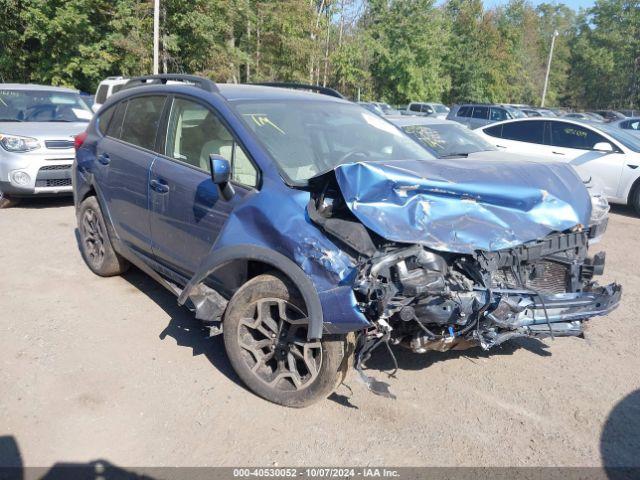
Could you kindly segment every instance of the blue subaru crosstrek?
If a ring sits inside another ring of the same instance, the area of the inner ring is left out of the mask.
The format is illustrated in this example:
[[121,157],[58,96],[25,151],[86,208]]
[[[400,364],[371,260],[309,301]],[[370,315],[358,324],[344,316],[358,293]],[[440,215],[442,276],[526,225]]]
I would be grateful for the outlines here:
[[176,295],[179,302],[223,336],[228,357],[239,377],[257,394],[278,404],[300,407],[331,394],[352,363],[371,391],[390,396],[387,385],[368,376],[362,368],[372,351],[383,345],[392,357],[394,344],[422,353],[478,346],[486,350],[512,338],[582,335],[584,320],[611,312],[620,302],[621,287],[616,283],[600,287],[592,278],[604,270],[604,253],[588,254],[587,250],[605,231],[608,207],[590,194],[572,168],[564,164],[487,160],[437,159],[388,121],[328,90],[313,91],[273,86],[219,84],[194,76],[165,75],[135,78],[102,106],[84,133],[77,137],[73,180],[81,253],[89,268],[100,276],[119,275],[132,263]]

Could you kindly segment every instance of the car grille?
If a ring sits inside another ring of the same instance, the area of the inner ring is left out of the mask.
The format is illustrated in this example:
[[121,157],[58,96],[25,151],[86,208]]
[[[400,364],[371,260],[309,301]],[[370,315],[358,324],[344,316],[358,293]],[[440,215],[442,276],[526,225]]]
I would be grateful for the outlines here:
[[35,187],[67,187],[72,185],[71,174],[71,165],[47,165],[40,168],[36,177]]
[[73,148],[74,144],[74,142],[70,140],[45,140],[45,144],[46,148],[51,149],[66,149]]
[[45,180],[36,180],[36,187],[65,187],[73,185],[71,179],[49,179]]
[[39,169],[39,172],[45,171],[64,170],[68,170],[72,167],[69,165],[46,165],[48,166],[44,166]]
[[[557,262],[547,261],[536,262],[534,269],[525,281],[526,283],[525,288],[547,294],[566,293],[570,278],[570,274],[568,266]],[[521,288],[517,279],[511,269],[503,268],[494,272],[492,279],[492,288],[518,289]]]

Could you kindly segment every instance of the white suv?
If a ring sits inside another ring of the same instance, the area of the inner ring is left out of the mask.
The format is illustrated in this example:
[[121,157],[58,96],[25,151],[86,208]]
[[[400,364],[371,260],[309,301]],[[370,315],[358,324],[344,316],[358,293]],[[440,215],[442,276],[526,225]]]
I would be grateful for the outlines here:
[[128,82],[128,78],[120,76],[111,76],[100,82],[95,95],[95,101],[92,110],[97,111],[106,100],[112,95],[116,93]]

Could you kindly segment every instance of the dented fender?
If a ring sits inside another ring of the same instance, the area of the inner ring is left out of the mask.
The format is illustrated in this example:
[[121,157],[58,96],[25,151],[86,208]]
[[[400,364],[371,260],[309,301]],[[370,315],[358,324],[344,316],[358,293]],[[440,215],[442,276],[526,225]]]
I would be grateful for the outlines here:
[[310,197],[310,192],[293,189],[265,179],[269,183],[268,188],[247,194],[231,213],[216,241],[182,292],[178,300],[181,305],[185,304],[195,287],[220,267],[234,260],[258,261],[272,266],[286,274],[299,289],[307,306],[310,320],[309,338],[321,338],[323,333],[343,333],[368,327],[370,323],[358,308],[352,286],[356,273],[355,261],[336,245],[309,220],[306,207]]

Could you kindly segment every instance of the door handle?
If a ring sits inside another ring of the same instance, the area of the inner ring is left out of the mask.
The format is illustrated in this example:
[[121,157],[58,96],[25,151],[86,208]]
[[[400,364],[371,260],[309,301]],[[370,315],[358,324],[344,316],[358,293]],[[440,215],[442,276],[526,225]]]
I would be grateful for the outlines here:
[[108,165],[110,162],[110,157],[108,153],[102,153],[97,156],[97,161],[103,165]]
[[505,149],[508,147],[501,145],[496,145],[496,147],[501,149]]
[[566,155],[563,152],[553,151],[552,152],[553,154],[558,155]]
[[153,190],[157,192],[157,193],[164,194],[169,192],[169,186],[165,183],[161,181],[155,179],[150,181],[150,186]]

